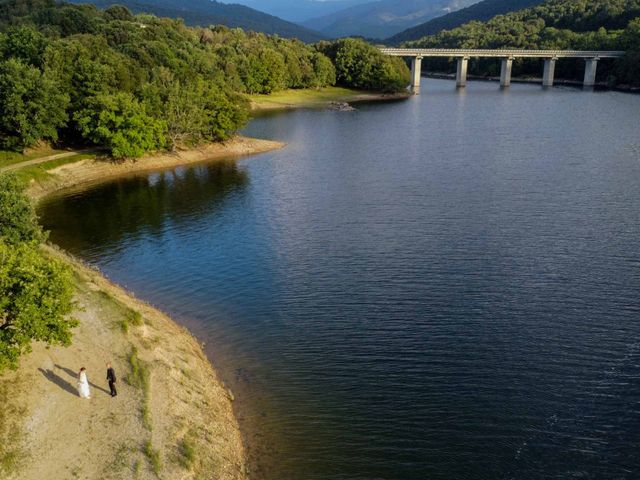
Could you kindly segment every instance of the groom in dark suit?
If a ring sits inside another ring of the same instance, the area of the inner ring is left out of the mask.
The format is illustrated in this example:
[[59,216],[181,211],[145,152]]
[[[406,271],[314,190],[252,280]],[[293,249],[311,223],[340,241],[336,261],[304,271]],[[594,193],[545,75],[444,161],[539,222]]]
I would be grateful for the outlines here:
[[115,397],[117,394],[116,386],[115,385],[116,381],[116,377],[115,372],[110,363],[107,363],[107,378],[110,390],[111,397]]

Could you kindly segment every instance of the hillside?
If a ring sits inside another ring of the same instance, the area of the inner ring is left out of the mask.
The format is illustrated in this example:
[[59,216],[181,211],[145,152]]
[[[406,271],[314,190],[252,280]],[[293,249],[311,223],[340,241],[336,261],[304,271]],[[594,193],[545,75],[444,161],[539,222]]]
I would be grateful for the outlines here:
[[398,44],[406,41],[417,40],[425,36],[436,34],[443,30],[448,30],[459,26],[473,20],[482,21],[486,21],[497,15],[519,10],[542,3],[542,0],[483,0],[483,1],[461,9],[433,19],[419,25],[412,27],[393,36],[387,39],[385,43],[392,44]]
[[381,0],[374,2],[354,6],[323,17],[312,19],[303,23],[306,27],[316,30],[329,37],[335,38],[349,36],[362,36],[368,38],[385,38],[398,32],[427,20],[467,6],[476,0]]
[[152,13],[160,17],[181,18],[190,26],[206,26],[222,24],[233,28],[237,27],[258,32],[278,35],[285,38],[297,38],[305,42],[315,42],[320,40],[324,37],[318,33],[298,25],[242,5],[232,4],[225,4],[208,0],[112,0],[71,0],[72,3],[92,3],[101,8],[106,8],[114,4],[123,5],[129,8],[133,13]]

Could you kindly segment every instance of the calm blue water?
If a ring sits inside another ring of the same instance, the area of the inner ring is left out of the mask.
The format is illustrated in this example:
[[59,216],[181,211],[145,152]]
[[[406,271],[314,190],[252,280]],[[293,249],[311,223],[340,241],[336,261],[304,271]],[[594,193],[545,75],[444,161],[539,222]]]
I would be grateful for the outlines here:
[[639,479],[640,471],[640,96],[521,85],[502,91],[494,83],[473,83],[459,93],[450,81],[426,80],[422,96],[398,103],[361,105],[356,113],[306,110],[264,116],[251,122],[246,134],[289,142],[286,149],[239,161],[206,164],[115,181],[50,201],[40,211],[53,241],[101,268],[111,277],[176,317],[207,344],[207,351],[238,398],[236,405],[250,448],[254,477],[270,480],[579,479]]

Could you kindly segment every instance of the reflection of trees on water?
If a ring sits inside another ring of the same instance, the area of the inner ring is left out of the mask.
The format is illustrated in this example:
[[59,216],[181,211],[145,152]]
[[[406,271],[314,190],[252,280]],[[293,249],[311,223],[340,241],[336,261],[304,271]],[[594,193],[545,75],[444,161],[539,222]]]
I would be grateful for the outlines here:
[[193,220],[193,218],[212,214],[223,206],[226,198],[233,192],[242,192],[248,183],[247,173],[239,169],[234,161],[227,161],[199,166],[189,167],[118,180],[77,195],[55,199],[42,205],[38,212],[45,228],[51,232],[50,240],[75,253],[102,246],[109,248],[123,239],[145,233],[160,235],[168,219],[174,225]]

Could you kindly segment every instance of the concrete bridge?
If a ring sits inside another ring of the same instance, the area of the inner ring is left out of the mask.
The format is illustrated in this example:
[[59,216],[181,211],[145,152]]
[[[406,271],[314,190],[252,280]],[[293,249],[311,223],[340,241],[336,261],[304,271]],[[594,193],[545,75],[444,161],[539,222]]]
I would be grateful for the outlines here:
[[543,79],[543,86],[549,87],[553,85],[556,60],[563,58],[581,58],[585,60],[584,86],[591,86],[595,85],[597,62],[602,58],[618,58],[623,56],[626,52],[618,51],[591,51],[557,50],[474,49],[419,49],[397,48],[381,48],[382,53],[393,56],[410,57],[412,62],[412,79],[411,88],[414,94],[418,94],[420,90],[421,76],[421,60],[426,57],[438,57],[457,58],[457,64],[456,83],[458,87],[466,87],[468,60],[473,57],[501,58],[501,65],[500,86],[505,87],[510,85],[513,60],[517,58],[539,58],[544,59]]

